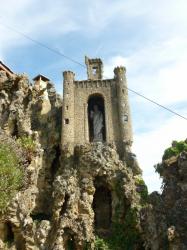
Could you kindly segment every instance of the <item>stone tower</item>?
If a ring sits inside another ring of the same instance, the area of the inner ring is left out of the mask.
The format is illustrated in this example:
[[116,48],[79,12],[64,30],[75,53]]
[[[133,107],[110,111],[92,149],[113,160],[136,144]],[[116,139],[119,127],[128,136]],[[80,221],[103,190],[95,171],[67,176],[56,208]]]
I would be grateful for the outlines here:
[[[140,178],[141,171],[137,163],[136,159],[131,152],[132,136],[131,121],[126,78],[126,70],[123,66],[114,68],[114,77],[111,79],[103,79],[103,64],[100,58],[90,59],[86,56],[85,61],[87,68],[87,80],[77,81],[73,72],[67,71],[63,72],[64,82],[62,111],[62,134],[61,143],[62,147],[59,170],[56,176],[54,184],[54,199],[53,203],[54,219],[60,226],[58,230],[61,232],[57,237],[56,244],[60,243],[62,248],[57,248],[58,250],[65,249],[74,249],[78,250],[89,249],[96,249],[93,244],[97,236],[106,239],[114,237],[120,233],[115,231],[115,225],[122,229],[122,233],[124,240],[123,246],[118,242],[121,246],[112,245],[110,249],[136,249],[125,243],[129,238],[129,234],[136,232],[136,228],[139,223],[137,219],[130,218],[130,230],[128,222],[123,226],[124,221],[128,221],[130,216],[138,211],[136,204],[139,205],[142,199],[140,194],[136,190],[140,187],[136,183],[136,178]],[[137,240],[133,240],[133,245],[141,245],[141,237]],[[55,242],[49,246],[55,246]],[[136,222],[132,225],[132,221]]]
[[93,142],[93,125],[90,119],[90,115],[93,110],[94,105],[97,105],[103,116],[103,130],[102,128],[103,138],[102,142],[107,144],[114,143],[118,150],[119,155],[123,158],[128,150],[132,143],[132,135],[130,111],[129,106],[127,85],[126,78],[126,69],[123,67],[116,67],[114,70],[114,78],[110,79],[103,79],[103,64],[101,59],[90,59],[85,56],[85,61],[87,68],[87,73],[88,79],[86,80],[76,81],[74,78],[75,76],[73,72],[67,71],[63,72],[64,80],[63,86],[64,91],[63,93],[62,138],[62,147],[67,149],[73,153],[75,145]]

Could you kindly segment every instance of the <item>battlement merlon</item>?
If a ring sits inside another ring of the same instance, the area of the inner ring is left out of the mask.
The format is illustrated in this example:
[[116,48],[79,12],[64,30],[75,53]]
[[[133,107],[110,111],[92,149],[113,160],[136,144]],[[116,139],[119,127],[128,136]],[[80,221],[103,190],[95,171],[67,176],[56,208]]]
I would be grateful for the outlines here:
[[126,68],[123,66],[117,66],[119,67],[115,67],[114,70],[114,78],[118,80],[121,78],[125,79],[126,73]]
[[75,77],[75,76],[74,72],[70,71],[64,71],[63,74],[64,82],[67,81],[73,82]]

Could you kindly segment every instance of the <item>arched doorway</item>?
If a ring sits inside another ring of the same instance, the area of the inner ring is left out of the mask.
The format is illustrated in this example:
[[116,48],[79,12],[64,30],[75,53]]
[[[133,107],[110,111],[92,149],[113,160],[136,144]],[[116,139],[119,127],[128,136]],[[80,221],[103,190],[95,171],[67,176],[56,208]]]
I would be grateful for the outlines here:
[[99,94],[94,94],[90,96],[88,100],[88,117],[89,135],[89,141],[92,142],[101,142],[106,141],[106,135],[105,116],[105,111],[104,98]]
[[110,232],[112,217],[112,197],[111,192],[107,186],[103,184],[102,185],[96,186],[96,190],[94,195],[93,204],[94,215],[95,223],[95,229],[97,234],[102,237],[107,236]]

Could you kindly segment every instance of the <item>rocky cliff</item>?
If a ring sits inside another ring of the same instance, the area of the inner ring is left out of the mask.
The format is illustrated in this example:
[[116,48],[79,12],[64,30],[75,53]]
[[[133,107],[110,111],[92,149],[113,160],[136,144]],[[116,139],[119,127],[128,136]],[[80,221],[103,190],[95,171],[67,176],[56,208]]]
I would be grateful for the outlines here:
[[[156,165],[155,167],[157,171],[163,179],[162,189],[162,193],[154,192],[149,196],[149,205],[142,209],[142,227],[144,232],[147,249],[151,249],[155,250],[160,249],[183,250],[187,249],[187,239],[186,235],[187,229],[187,153],[186,149],[187,145],[185,141],[179,144],[179,152],[174,144],[169,150],[172,154],[177,154],[174,156],[170,156],[165,159],[168,151],[166,149],[163,159],[162,163]],[[182,147],[180,150],[181,145],[184,145],[185,149],[184,151]]]
[[[0,71],[0,145],[6,144],[10,148],[9,152],[17,152],[18,162],[23,172],[21,185],[15,186],[15,190],[4,205],[4,209],[0,211],[0,249],[23,250],[52,250],[75,249],[79,250],[94,249],[134,250],[149,249],[185,249],[186,243],[185,239],[186,223],[186,175],[187,157],[186,153],[163,162],[161,166],[164,182],[162,194],[154,193],[148,197],[147,190],[141,176],[141,171],[134,155],[130,151],[128,159],[121,161],[114,145],[105,143],[92,143],[75,146],[73,155],[67,150],[61,150],[61,118],[62,100],[56,92],[52,83],[48,82],[46,89],[37,89],[29,81],[26,75],[17,75],[7,76],[5,72]],[[43,96],[47,90],[47,101]],[[7,190],[2,190],[0,194],[7,193]]]

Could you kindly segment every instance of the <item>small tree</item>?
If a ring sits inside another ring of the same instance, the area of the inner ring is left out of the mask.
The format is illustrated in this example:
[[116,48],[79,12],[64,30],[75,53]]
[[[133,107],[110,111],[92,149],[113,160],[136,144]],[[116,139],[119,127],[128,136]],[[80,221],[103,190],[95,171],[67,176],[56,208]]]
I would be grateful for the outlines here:
[[5,137],[1,134],[0,137],[0,211],[1,213],[5,211],[10,201],[18,190],[22,187],[24,178],[23,169],[24,169],[22,164],[24,161],[24,156],[18,146],[13,139]]

